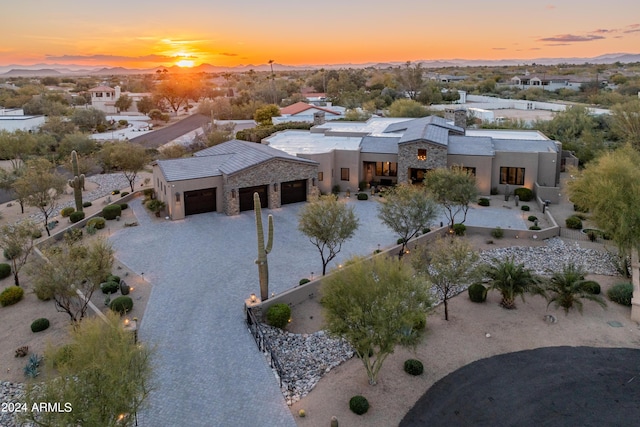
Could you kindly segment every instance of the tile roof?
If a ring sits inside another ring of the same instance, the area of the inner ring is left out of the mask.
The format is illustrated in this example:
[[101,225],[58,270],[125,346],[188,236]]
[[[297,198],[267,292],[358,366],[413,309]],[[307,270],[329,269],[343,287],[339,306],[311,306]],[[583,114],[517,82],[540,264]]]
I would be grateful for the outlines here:
[[360,145],[361,151],[363,153],[398,154],[398,143],[401,137],[386,137],[366,136],[362,138]]
[[294,115],[306,111],[310,109],[316,109],[331,114],[335,115],[339,115],[339,113],[326,108],[320,107],[300,101],[296,103],[280,109],[281,115]]
[[217,167],[221,172],[228,175],[239,172],[243,170],[272,159],[288,160],[300,163],[317,164],[317,162],[311,160],[300,158],[282,151],[263,144],[237,140],[232,140],[194,153],[194,157],[204,157],[224,155],[230,155]]
[[107,86],[100,86],[93,88],[89,89],[89,92],[115,92],[115,89]]
[[489,156],[494,156],[495,154],[492,137],[466,136],[450,136],[448,144],[448,154],[455,155]]
[[229,154],[224,155],[186,158],[166,160],[158,160],[156,163],[159,167],[162,173],[168,182],[218,176],[223,175],[219,168],[226,161],[234,155]]

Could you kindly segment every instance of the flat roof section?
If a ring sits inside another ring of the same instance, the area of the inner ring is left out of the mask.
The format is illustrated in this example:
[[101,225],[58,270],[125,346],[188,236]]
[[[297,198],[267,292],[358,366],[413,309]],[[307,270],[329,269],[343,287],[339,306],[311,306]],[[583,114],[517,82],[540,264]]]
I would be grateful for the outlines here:
[[343,150],[358,151],[362,137],[325,136],[323,133],[313,133],[302,130],[287,130],[275,134],[263,140],[271,147],[285,152],[292,155],[303,154],[316,154],[327,153],[336,150]]
[[322,132],[328,134],[332,132],[351,133],[359,133],[364,135],[379,136],[389,136],[389,134],[384,132],[390,124],[414,120],[410,118],[389,118],[373,117],[365,122],[353,122],[331,121],[324,124],[315,126],[312,128],[312,132]]
[[545,135],[538,131],[530,130],[486,130],[467,130],[465,134],[468,136],[489,137],[493,138],[495,140],[505,139],[510,140],[550,140]]

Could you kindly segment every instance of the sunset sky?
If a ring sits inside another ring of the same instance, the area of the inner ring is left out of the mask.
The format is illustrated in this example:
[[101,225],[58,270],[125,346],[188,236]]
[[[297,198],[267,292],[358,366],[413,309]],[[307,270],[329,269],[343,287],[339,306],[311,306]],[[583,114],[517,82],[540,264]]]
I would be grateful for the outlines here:
[[172,0],[19,0],[0,7],[0,65],[45,63],[144,68],[159,66],[208,64],[224,66],[265,64],[270,58],[279,64],[297,65],[447,59],[529,59],[547,57],[590,57],[608,53],[640,53],[640,0],[558,0],[547,3],[538,1],[464,0],[443,1],[413,0],[378,1],[348,0],[293,1],[289,0]]

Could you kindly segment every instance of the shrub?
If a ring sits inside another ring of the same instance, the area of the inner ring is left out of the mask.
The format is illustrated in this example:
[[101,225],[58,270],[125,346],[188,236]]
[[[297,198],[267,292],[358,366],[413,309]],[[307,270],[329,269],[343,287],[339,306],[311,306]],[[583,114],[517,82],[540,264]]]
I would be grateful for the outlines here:
[[530,207],[527,205],[522,205],[521,208],[522,211],[530,211]]
[[477,283],[469,286],[468,291],[469,297],[472,302],[480,303],[486,301],[487,292],[487,288],[481,284]]
[[0,263],[0,279],[3,279],[11,275],[11,267],[9,264],[5,263]]
[[453,228],[454,234],[458,236],[462,236],[465,235],[466,230],[466,226],[464,224],[458,223],[456,224],[454,224]]
[[84,219],[85,217],[85,213],[82,211],[78,211],[74,212],[69,216],[70,220],[72,223],[76,223]]
[[154,194],[154,190],[152,189],[145,189],[144,188],[143,193],[145,200],[149,200],[153,198]]
[[130,195],[130,193],[126,191],[121,193],[121,197],[124,197],[128,195],[129,193]]
[[358,193],[357,196],[357,200],[368,200],[368,195],[365,193]]
[[399,245],[404,243],[405,241],[405,239],[403,238],[398,238],[397,240],[397,244]]
[[32,238],[35,239],[40,239],[38,238],[42,237],[42,231],[40,229],[36,229],[32,234]]
[[492,237],[499,239],[504,237],[504,230],[500,227],[499,226],[494,229],[491,232]]
[[104,229],[106,225],[106,223],[105,218],[99,217],[94,217],[87,222],[87,226],[89,227],[93,227],[96,229]]
[[626,283],[619,283],[615,285],[608,289],[607,295],[610,300],[619,304],[627,306],[631,306],[631,301],[633,294],[633,284],[624,282]]
[[573,206],[574,211],[578,212],[587,213],[589,212],[589,208],[587,207],[582,207],[575,204]]
[[122,126],[126,126],[128,125],[128,121],[124,119],[120,119],[118,122],[119,125]]
[[133,301],[131,297],[125,296],[120,296],[111,301],[110,306],[109,306],[111,310],[121,314],[121,315],[131,311],[133,306]]
[[478,201],[478,205],[483,206],[490,206],[490,199],[486,198],[480,198]]
[[128,208],[128,204],[126,203],[120,203],[121,211],[126,210]]
[[591,230],[587,232],[587,235],[589,239],[591,242],[595,242],[596,241],[598,237],[598,233],[596,231],[592,230]]
[[301,286],[305,284],[310,282],[311,281],[307,278],[302,278],[304,279],[300,279],[299,284]]
[[61,208],[60,215],[63,217],[69,217],[74,211],[75,213],[75,208],[73,207],[66,207],[62,209]]
[[364,397],[360,395],[356,395],[351,398],[349,402],[349,406],[351,411],[358,415],[361,415],[367,412],[369,408],[369,404],[368,400]]
[[0,295],[0,305],[3,307],[7,306],[12,305],[18,302],[22,299],[24,295],[24,291],[21,287],[17,286],[11,286],[4,289]]
[[100,288],[104,295],[105,294],[112,294],[117,292],[119,288],[119,283],[112,281],[108,281],[100,284]]
[[528,221],[534,222],[539,219],[536,216],[532,215],[531,215],[527,217]]
[[86,208],[87,207],[88,207],[92,206],[92,202],[88,201],[84,202],[83,202],[82,206]]
[[106,132],[107,128],[108,127],[104,124],[101,123],[96,126],[96,130],[98,133],[102,133]]
[[341,189],[339,185],[334,185],[331,190],[332,194],[337,195],[340,193]]
[[594,281],[587,281],[583,284],[588,293],[595,295],[597,295],[601,293],[601,288],[598,282]]
[[490,190],[490,194],[493,195],[497,195],[498,193],[498,188],[496,187],[492,187]]
[[114,190],[110,193],[113,195],[115,195],[120,194],[120,190],[116,189],[117,190]]
[[73,242],[77,242],[81,240],[83,236],[83,232],[79,229],[72,228],[70,229],[64,233],[64,238],[68,240],[66,241]]
[[31,323],[31,329],[34,333],[46,330],[48,328],[49,328],[50,324],[49,320],[45,318],[38,318]]
[[107,220],[112,220],[121,215],[121,206],[118,204],[113,204],[107,206],[103,208],[102,212],[102,216]]
[[425,234],[429,233],[432,230],[428,227],[424,228],[423,227],[422,233]]
[[532,200],[533,196],[533,192],[531,189],[524,187],[520,187],[522,188],[518,188],[513,191],[514,196],[518,196],[520,201],[526,202]]
[[530,230],[536,231],[541,230],[541,227],[539,226],[532,225],[534,226],[530,226],[529,229]]
[[404,362],[404,371],[409,374],[414,376],[421,375],[424,371],[423,363],[420,361],[416,359],[409,359]]
[[577,214],[572,215],[578,218],[583,221],[587,220],[588,218],[588,216],[581,213],[577,213]]
[[575,216],[571,216],[566,219],[565,223],[567,228],[579,230],[582,229],[582,220],[579,218]]
[[119,284],[121,280],[121,278],[120,277],[116,275],[110,274],[106,279],[105,281],[110,281],[115,282]]
[[291,310],[288,304],[282,303],[272,305],[267,311],[267,315],[266,318],[269,325],[282,329],[284,329],[287,325],[291,316]]
[[38,299],[42,301],[47,301],[52,299],[53,297],[53,291],[50,287],[41,283],[37,285],[36,285],[34,289],[34,292]]
[[6,247],[3,252],[3,256],[8,260],[12,260],[21,254],[21,249],[17,247]]

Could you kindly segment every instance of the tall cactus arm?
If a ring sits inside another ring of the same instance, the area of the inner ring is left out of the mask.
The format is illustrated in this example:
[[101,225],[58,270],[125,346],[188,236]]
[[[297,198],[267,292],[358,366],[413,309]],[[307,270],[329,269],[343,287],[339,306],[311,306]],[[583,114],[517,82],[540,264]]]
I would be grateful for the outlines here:
[[268,219],[268,238],[267,245],[265,249],[265,253],[268,254],[271,252],[273,244],[273,216],[269,214]]

